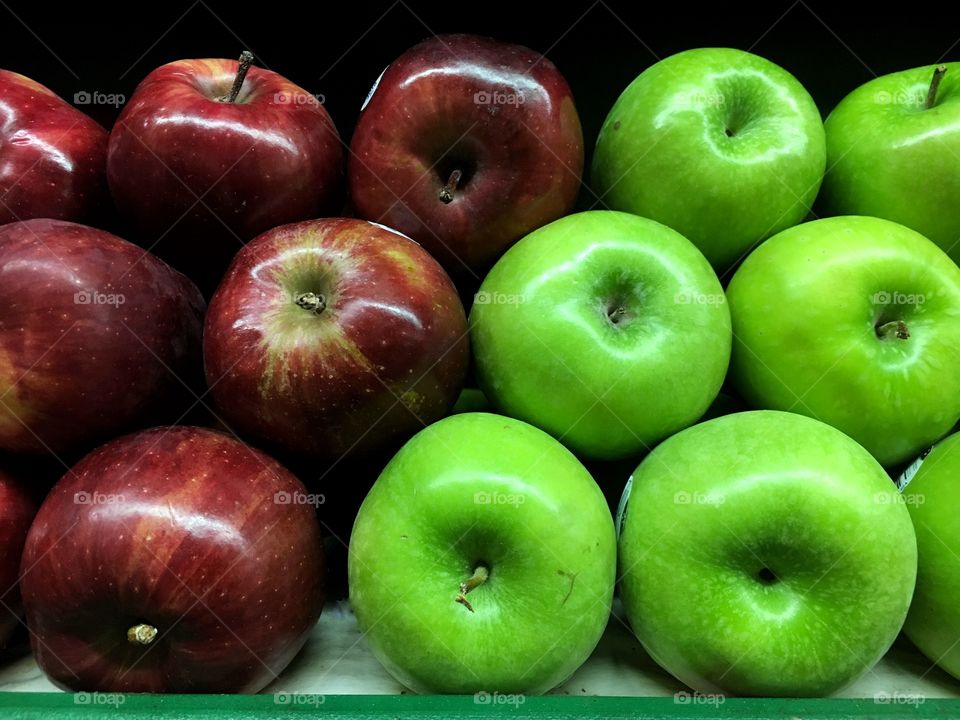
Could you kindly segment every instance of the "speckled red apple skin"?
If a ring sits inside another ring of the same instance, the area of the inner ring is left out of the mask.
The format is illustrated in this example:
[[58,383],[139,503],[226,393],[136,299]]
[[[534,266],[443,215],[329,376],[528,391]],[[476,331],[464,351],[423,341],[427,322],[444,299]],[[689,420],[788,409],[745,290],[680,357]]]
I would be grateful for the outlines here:
[[[363,110],[353,135],[348,163],[348,184],[358,215],[394,227],[423,244],[453,276],[482,275],[509,246],[534,229],[572,211],[579,190],[583,164],[583,133],[568,84],[554,65],[542,55],[527,48],[472,35],[447,35],[430,38],[411,48],[385,70]],[[468,176],[447,205],[438,198],[454,166],[467,168]]]
[[234,254],[254,236],[280,224],[319,217],[334,211],[342,204],[344,180],[344,149],[332,119],[317,98],[275,72],[251,66],[235,103],[219,100],[230,91],[239,65],[234,59],[179,60],[157,68],[140,83],[112,128],[106,167],[110,190],[118,209],[136,228],[136,241],[151,249],[192,278],[209,298]]
[[99,215],[107,198],[106,167],[108,132],[92,119],[37,82],[13,72],[0,69],[0,97],[3,103],[0,118],[0,224],[35,218],[52,218],[76,221],[89,221]]
[[[220,432],[182,426],[157,428],[114,440],[85,457],[54,487],[40,509],[28,536],[22,562],[22,593],[35,657],[42,670],[59,686],[78,691],[191,693],[256,692],[276,677],[301,648],[322,611],[324,563],[319,528],[312,505],[305,502],[278,502],[280,498],[306,493],[301,483],[273,459]],[[152,624],[159,633],[147,647],[129,643],[126,630],[139,623]]]
[[188,279],[140,247],[98,229],[64,221],[37,219],[0,226],[0,449],[56,453],[86,450],[109,437],[128,430],[164,403],[199,371],[204,303],[199,291]]
[[[422,247],[402,235],[372,223],[355,219],[331,218],[282,226],[257,237],[238,254],[210,304],[205,326],[204,357],[208,385],[225,421],[236,430],[301,455],[332,460],[401,442],[449,411],[463,384],[469,356],[466,316],[450,277]],[[297,292],[317,292],[326,295],[327,307],[319,316],[293,304]]]

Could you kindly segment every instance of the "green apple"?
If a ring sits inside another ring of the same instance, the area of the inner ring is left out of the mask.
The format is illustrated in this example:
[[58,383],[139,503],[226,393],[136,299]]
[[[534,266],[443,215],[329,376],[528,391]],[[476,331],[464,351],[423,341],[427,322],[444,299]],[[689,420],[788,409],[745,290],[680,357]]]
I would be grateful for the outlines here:
[[735,338],[731,367],[732,383],[751,406],[797,412],[822,420],[854,438],[886,466],[907,460],[949,431],[960,416],[960,270],[939,247],[905,226],[881,219],[851,216],[817,220],[786,230],[758,247],[734,274],[727,291]]
[[904,630],[913,643],[935,663],[955,677],[960,678],[960,511],[960,432],[938,443],[920,463],[911,467],[901,481],[903,496],[916,529],[918,552],[918,572],[916,590]]
[[685,51],[660,61],[639,75],[623,92],[608,115],[599,134],[592,170],[593,188],[607,207],[655,219],[679,231],[700,248],[719,274],[725,272],[757,242],[804,219],[816,197],[825,170],[825,140],[821,116],[812,98],[792,75],[764,58],[735,49],[706,48]]
[[619,537],[621,591],[625,610],[635,634],[658,664],[699,692],[763,696],[818,696],[834,692],[871,668],[896,638],[908,611],[917,569],[917,545],[908,512],[884,469],[856,442],[830,426],[799,415],[774,411],[755,411],[729,415],[697,425],[664,441],[639,466],[633,476]]
[[821,194],[825,209],[834,214],[870,215],[899,222],[923,234],[948,252],[955,261],[960,261],[960,62],[940,66],[928,66],[878,77],[853,91],[832,111],[825,124],[829,168]]
[[362,504],[350,539],[348,569],[351,606],[375,655],[399,682],[420,693],[542,693],[561,683],[585,661],[595,647],[608,621],[616,572],[616,541],[611,515],[600,489],[573,455],[549,435],[520,421],[486,413],[453,415],[424,429],[407,443],[389,463]]
[[716,396],[726,374],[731,346],[730,317],[720,283],[702,254],[680,234],[652,220],[614,211],[593,211],[570,215],[532,232],[509,250],[486,276],[470,313],[471,339],[479,385],[498,410],[547,430],[582,457],[594,459],[616,459],[633,455],[698,420]]

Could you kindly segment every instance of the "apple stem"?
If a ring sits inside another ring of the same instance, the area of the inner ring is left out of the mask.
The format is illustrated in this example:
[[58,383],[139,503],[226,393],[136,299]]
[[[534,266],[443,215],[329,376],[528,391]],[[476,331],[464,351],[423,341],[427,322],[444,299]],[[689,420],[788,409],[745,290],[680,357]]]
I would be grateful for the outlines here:
[[484,583],[489,578],[489,569],[482,565],[478,565],[472,576],[465,581],[460,583],[458,596],[456,598],[456,602],[465,606],[470,612],[474,612],[473,605],[466,599],[466,594]]
[[246,76],[252,64],[254,57],[251,52],[244,50],[241,54],[239,60],[238,69],[231,89],[228,95],[220,99],[223,102],[230,103],[234,103],[239,94]]
[[148,624],[141,623],[129,628],[127,632],[127,638],[130,643],[142,645],[149,645],[156,637],[158,633],[156,628]]
[[326,300],[323,295],[311,292],[305,292],[297,295],[294,302],[300,307],[319,315],[326,309]]
[[454,193],[462,177],[462,171],[459,169],[454,169],[451,173],[446,184],[439,190],[439,198],[443,203],[448,204],[454,200]]
[[947,66],[941,64],[935,68],[930,84],[924,105],[925,109],[929,109],[935,106],[938,90],[944,75],[947,70]]
[[622,318],[626,313],[626,308],[622,305],[614,308],[608,312],[608,319],[614,324],[618,324]]
[[883,324],[876,329],[878,337],[885,339],[896,338],[902,340],[909,339],[910,335],[906,324],[901,320],[894,320]]

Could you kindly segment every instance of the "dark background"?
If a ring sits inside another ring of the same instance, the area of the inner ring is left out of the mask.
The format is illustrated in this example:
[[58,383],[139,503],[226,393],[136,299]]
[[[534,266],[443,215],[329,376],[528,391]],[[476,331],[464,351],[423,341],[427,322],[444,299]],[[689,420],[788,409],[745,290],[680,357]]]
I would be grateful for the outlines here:
[[[891,11],[879,10],[876,4],[785,0],[761,3],[661,0],[657,3],[608,0],[577,2],[449,0],[378,2],[287,2],[283,0],[226,3],[203,0],[129,2],[123,5],[0,1],[0,66],[32,77],[70,100],[80,91],[130,95],[138,82],[151,70],[168,61],[191,57],[237,57],[244,47],[254,52],[258,63],[284,75],[311,92],[321,93],[345,141],[349,138],[361,104],[372,82],[387,64],[414,43],[434,33],[472,32],[520,43],[546,54],[567,77],[575,94],[589,151],[607,111],[624,87],[643,69],[676,51],[701,46],[731,46],[759,53],[791,71],[809,89],[825,116],[848,91],[876,75],[960,57],[960,30],[948,4],[917,3]],[[83,106],[108,128],[118,111],[110,106]]]

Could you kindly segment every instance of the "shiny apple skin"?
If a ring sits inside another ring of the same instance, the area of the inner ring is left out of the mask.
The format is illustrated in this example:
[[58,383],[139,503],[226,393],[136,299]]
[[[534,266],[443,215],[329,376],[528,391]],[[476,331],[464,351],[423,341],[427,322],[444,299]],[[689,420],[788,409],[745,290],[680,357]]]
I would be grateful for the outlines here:
[[[138,246],[103,231],[66,221],[37,219],[0,226],[0,450],[64,452],[89,449],[92,445],[126,430],[171,399],[200,367],[203,300],[197,288],[185,277]],[[102,294],[104,302],[94,302],[93,292]],[[106,302],[111,295],[123,304]]]
[[140,83],[111,130],[107,162],[109,187],[120,211],[136,223],[145,242],[161,240],[161,255],[166,246],[186,264],[179,268],[191,275],[204,271],[204,263],[217,263],[221,272],[243,242],[276,225],[319,216],[334,209],[339,202],[343,183],[343,147],[327,110],[303,89],[273,71],[251,66],[236,102],[229,103],[218,100],[230,91],[239,65],[234,59],[179,60],[154,70]]
[[[318,521],[309,503],[277,503],[278,493],[306,495],[302,484],[273,459],[226,435],[206,429],[182,426],[147,430],[112,441],[86,456],[55,486],[42,505],[29,532],[23,557],[21,585],[34,654],[40,667],[58,686],[79,691],[128,692],[256,692],[276,677],[301,648],[322,611],[324,562]],[[142,622],[152,625],[159,634],[145,647],[127,641],[127,629]]]
[[[454,277],[485,272],[507,248],[529,232],[573,210],[584,164],[582,131],[569,86],[553,63],[528,48],[470,35],[449,35],[430,38],[410,49],[388,67],[378,81],[359,118],[353,137],[348,165],[348,184],[358,215],[398,229],[424,245]],[[464,167],[468,175],[448,205],[438,199],[453,167]],[[522,93],[523,102],[477,102],[478,93],[495,93],[505,101]]]
[[19,575],[21,555],[29,528],[36,511],[36,507],[33,500],[22,484],[9,473],[0,468],[0,649],[4,648],[7,642],[19,623],[22,606],[19,589]]
[[103,127],[37,82],[11,71],[0,70],[0,224],[41,217],[78,221],[89,221],[98,215],[107,196],[105,171],[108,134]]
[[[250,242],[236,257],[210,304],[205,326],[204,353],[207,382],[226,422],[235,430],[299,455],[332,459],[400,443],[451,409],[463,384],[469,356],[466,316],[450,278],[430,255],[415,242],[383,226],[356,219],[332,218],[293,224],[273,229]],[[324,294],[328,305],[319,315],[296,304],[296,295],[307,292]]]

